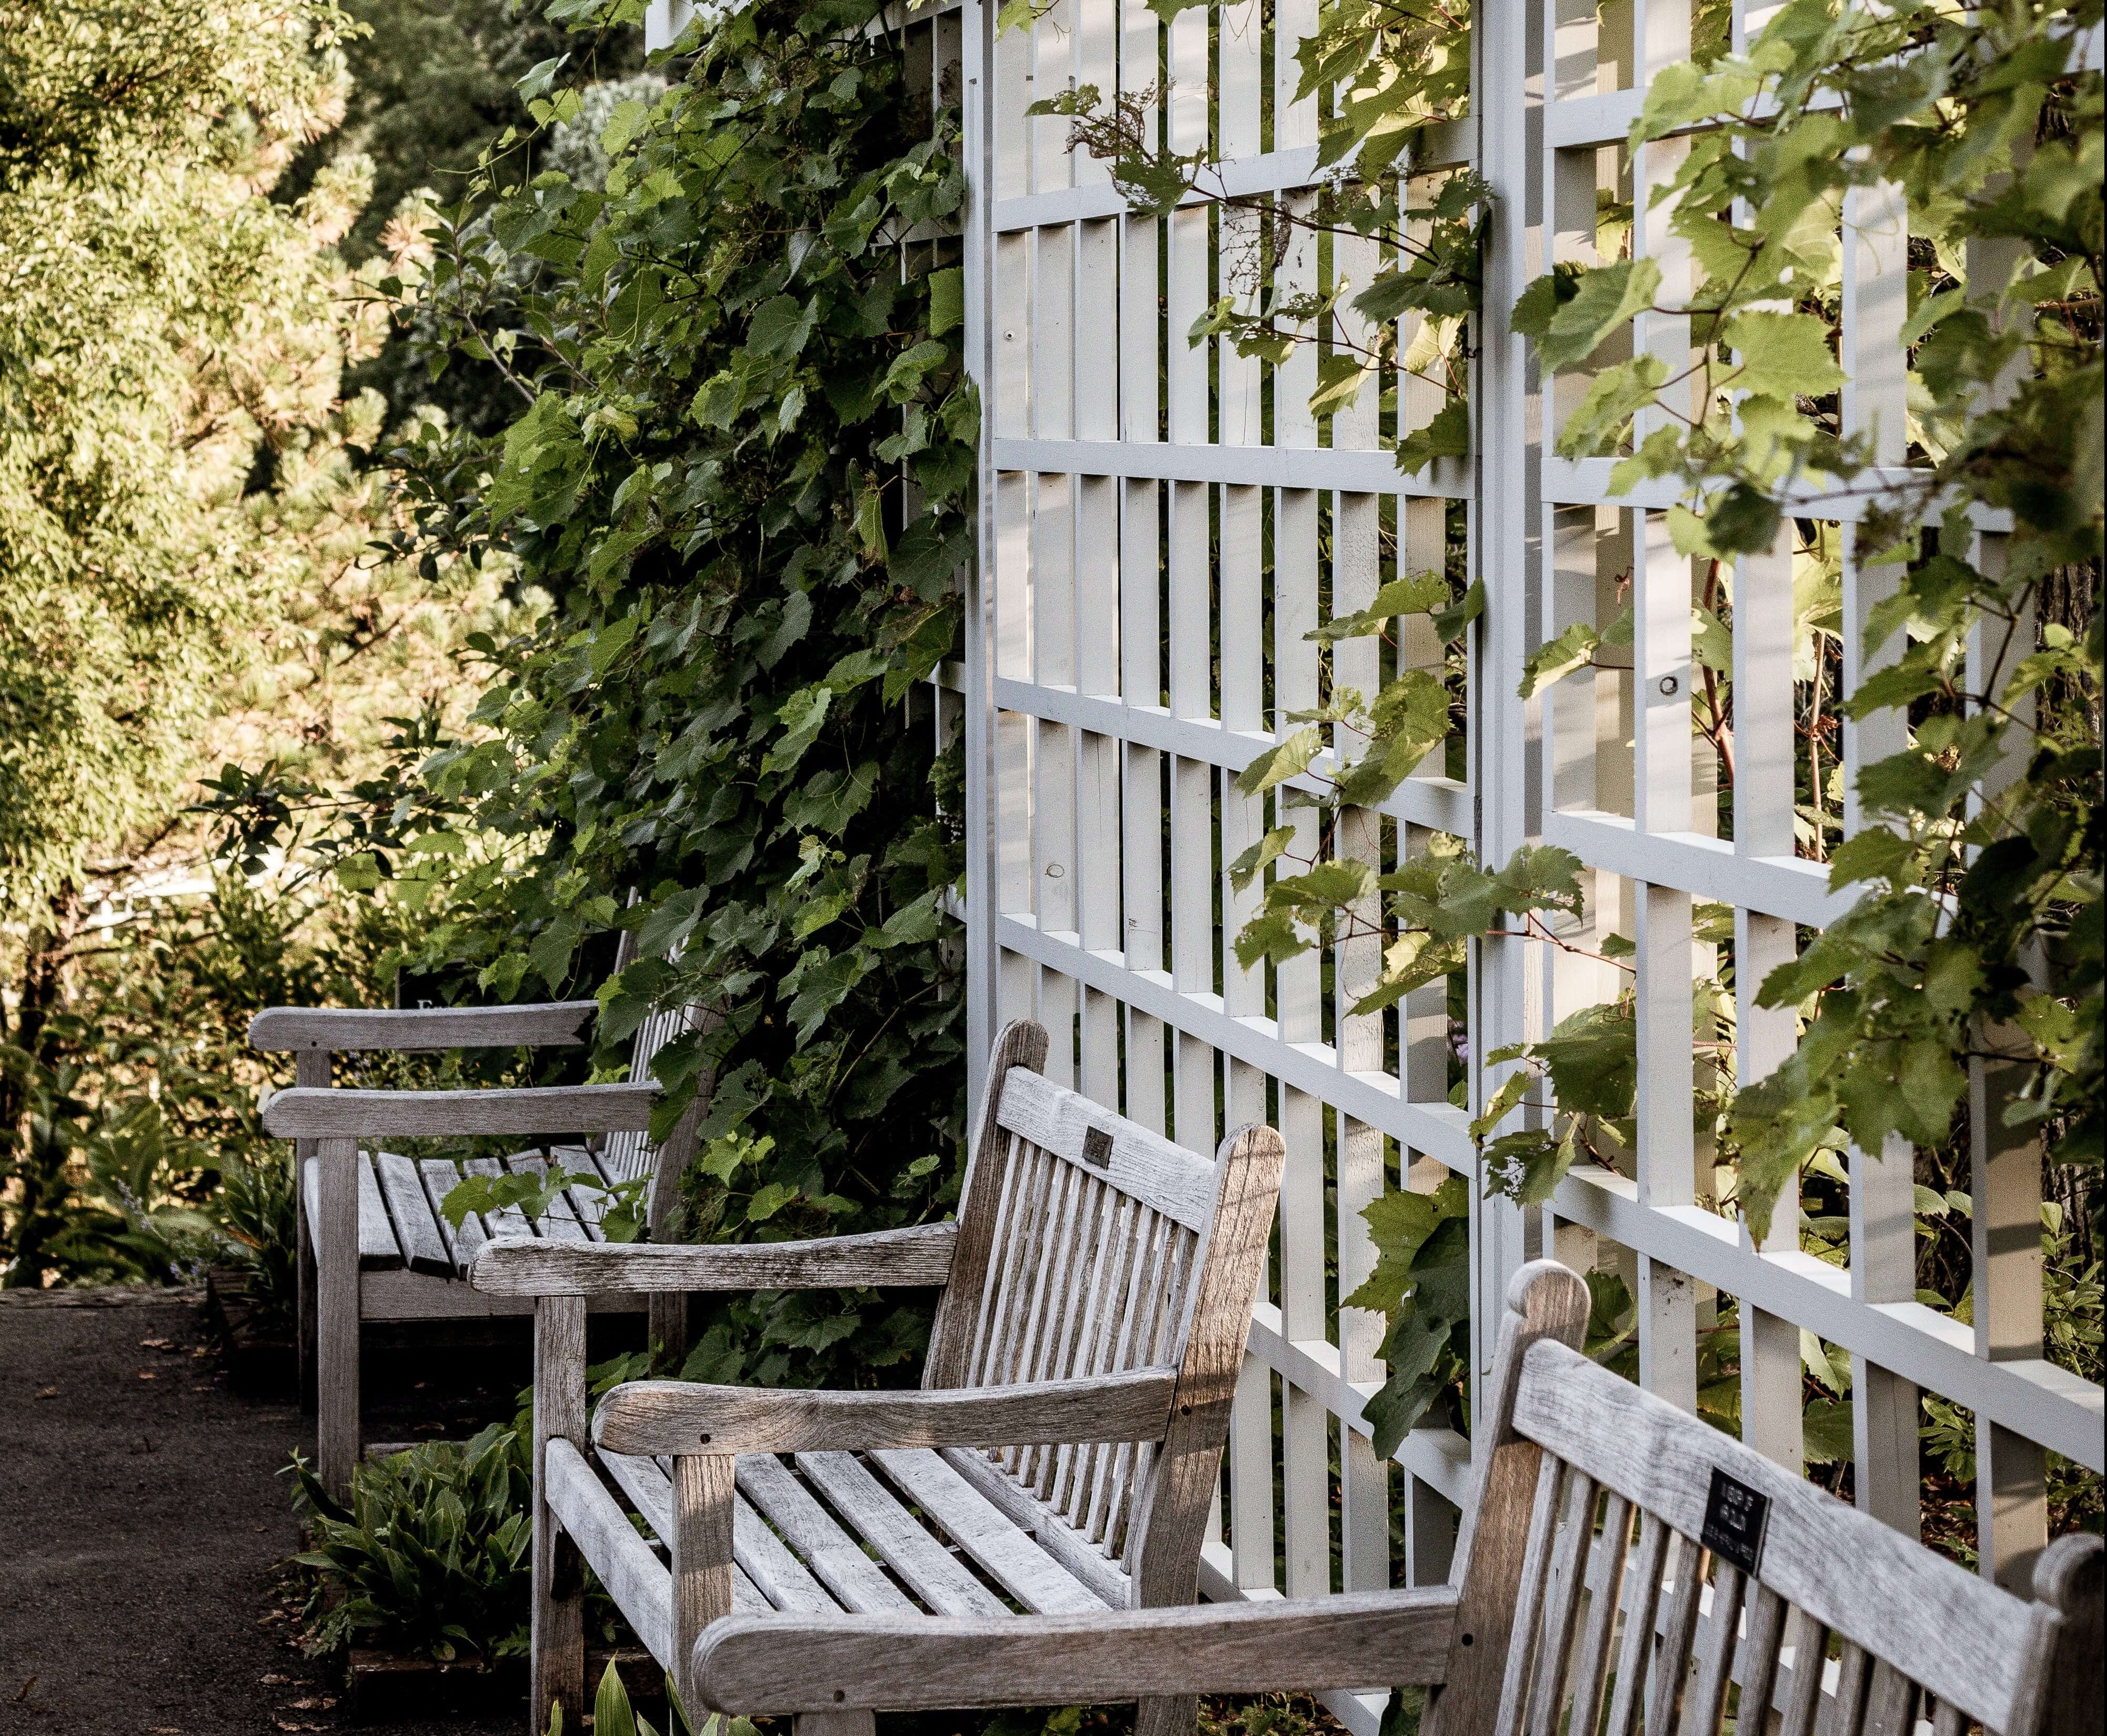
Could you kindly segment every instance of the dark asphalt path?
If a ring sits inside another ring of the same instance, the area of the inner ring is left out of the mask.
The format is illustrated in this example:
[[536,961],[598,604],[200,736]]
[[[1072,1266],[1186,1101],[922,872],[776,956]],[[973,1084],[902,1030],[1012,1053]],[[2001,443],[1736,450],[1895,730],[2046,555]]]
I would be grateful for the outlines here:
[[[293,1592],[278,1566],[298,1545],[281,1468],[295,1443],[312,1451],[304,1420],[291,1404],[235,1395],[206,1353],[198,1303],[167,1293],[0,1295],[0,1736],[241,1736],[350,1727],[325,1671],[291,1645]],[[447,1720],[384,1726],[403,1736],[517,1734],[524,1720]]]

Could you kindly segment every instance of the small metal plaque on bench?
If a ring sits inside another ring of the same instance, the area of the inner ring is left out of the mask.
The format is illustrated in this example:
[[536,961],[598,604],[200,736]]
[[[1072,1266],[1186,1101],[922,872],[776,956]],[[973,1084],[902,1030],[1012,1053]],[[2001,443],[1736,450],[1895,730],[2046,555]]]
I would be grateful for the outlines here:
[[1085,1129],[1081,1153],[1086,1163],[1102,1169],[1108,1169],[1112,1155],[1113,1142],[1112,1135],[1103,1129],[1093,1127]]
[[1716,1467],[1713,1474],[1700,1541],[1707,1550],[1752,1577],[1757,1572],[1771,1503],[1768,1498]]

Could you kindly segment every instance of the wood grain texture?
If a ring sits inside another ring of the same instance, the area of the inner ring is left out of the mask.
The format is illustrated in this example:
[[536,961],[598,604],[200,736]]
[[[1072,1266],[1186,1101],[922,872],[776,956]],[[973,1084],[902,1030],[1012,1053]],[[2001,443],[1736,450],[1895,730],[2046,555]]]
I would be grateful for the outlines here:
[[[358,1208],[355,1236],[359,1269],[362,1272],[385,1272],[401,1268],[404,1263],[366,1155],[361,1152],[353,1169]],[[316,1162],[311,1158],[303,1169],[303,1213],[319,1251],[321,1173]]]
[[734,1460],[727,1455],[676,1456],[672,1462],[673,1530],[665,1539],[668,1546],[672,1604],[671,1658],[668,1665],[683,1703],[693,1703],[693,1684],[687,1677],[697,1640],[711,1622],[732,1613],[734,1607],[733,1517]]
[[1133,1580],[1117,1562],[1019,1483],[993,1456],[979,1449],[948,1448],[940,1456],[1039,1550],[1052,1556],[1063,1570],[1112,1608],[1130,1608],[1135,1599]]
[[422,1184],[414,1160],[400,1154],[384,1151],[375,1155],[374,1160],[384,1198],[409,1268],[415,1272],[447,1279],[456,1276],[452,1257]]
[[773,1608],[791,1613],[838,1613],[841,1607],[770,1527],[742,1492],[734,1490],[734,1541],[735,1564],[749,1575]]
[[561,1087],[443,1091],[320,1090],[291,1089],[277,1093],[264,1106],[264,1130],[274,1137],[315,1137],[384,1136],[523,1136],[603,1133],[647,1128],[658,1092],[655,1087],[616,1083]]
[[[670,1473],[654,1459],[634,1456],[595,1454],[596,1461],[662,1541],[675,1531],[674,1503]],[[769,1613],[775,1607],[735,1561],[733,1568],[733,1600],[735,1610],[752,1613]]]
[[1478,1456],[1473,1502],[1464,1511],[1450,1578],[1459,1595],[1457,1638],[1443,1684],[1431,1698],[1422,1727],[1426,1736],[1478,1736],[1494,1728],[1539,1475],[1539,1447],[1513,1433],[1513,1409],[1525,1354],[1530,1345],[1547,1338],[1575,1346],[1583,1340],[1590,1305],[1588,1289],[1577,1274],[1554,1262],[1538,1260],[1522,1266],[1511,1282],[1492,1375],[1480,1392],[1479,1429],[1488,1432]]
[[[299,1390],[302,1409],[312,1413],[317,1406],[319,1276],[314,1240],[314,1218],[308,1198],[307,1178],[315,1148],[315,1141],[295,1141],[294,1150],[295,1176],[295,1306]],[[333,1060],[327,1052],[305,1051],[296,1056],[295,1084],[307,1088],[326,1088],[330,1082]]]
[[1516,1429],[1652,1512],[1686,1538],[1700,1533],[1714,1469],[1723,1471],[1771,1500],[1760,1567],[1761,1582],[1871,1653],[1905,1666],[1914,1680],[1997,1730],[2007,1729],[2020,1694],[2035,1619],[2027,1605],[1673,1406],[1600,1368],[1567,1345],[1541,1343],[1530,1348],[1514,1413]]
[[596,1001],[586,1001],[499,1007],[407,1009],[265,1008],[254,1016],[248,1029],[250,1046],[260,1051],[317,1051],[327,1052],[429,1051],[473,1047],[537,1047],[579,1045],[587,1040],[587,1028],[599,1011]]
[[469,1279],[478,1290],[494,1294],[589,1295],[613,1292],[672,1292],[869,1287],[914,1287],[943,1284],[951,1268],[958,1225],[938,1223],[861,1235],[797,1241],[703,1245],[601,1243],[557,1245],[539,1238],[492,1240],[475,1255]]
[[[1207,1222],[1217,1191],[1216,1166],[1204,1157],[1047,1079],[1036,1070],[1021,1070],[1005,1086],[1000,1104],[999,1124],[1088,1173],[1096,1174],[1189,1229],[1198,1231]],[[1098,1138],[1085,1146],[1092,1133]]]
[[929,1447],[1121,1438],[1160,1438],[1164,1432],[1178,1378],[1168,1369],[1145,1369],[1093,1379],[950,1391],[818,1392],[723,1387],[675,1381],[638,1381],[618,1387],[602,1400],[593,1420],[595,1443],[621,1452],[851,1451],[883,1447]]
[[942,1455],[926,1450],[880,1451],[869,1456],[889,1481],[919,1508],[968,1556],[1030,1611],[1048,1614],[1102,1611],[1110,1602],[1082,1583],[971,1483]]
[[776,1456],[769,1453],[747,1453],[737,1459],[737,1487],[846,1609],[861,1613],[915,1613],[915,1606]]
[[792,1721],[792,1736],[875,1736],[874,1716],[869,1711],[837,1711],[820,1713],[803,1713],[794,1716]]
[[307,1169],[315,1191],[310,1206],[314,1226],[317,1272],[317,1472],[326,1489],[341,1501],[348,1496],[352,1468],[357,1456],[360,1422],[358,1342],[360,1310],[358,1148],[351,1138],[320,1139]]
[[999,1122],[1001,1099],[1013,1069],[1036,1072],[1044,1067],[1049,1040],[1045,1028],[1029,1020],[1005,1025],[993,1045],[983,1097],[958,1207],[958,1242],[945,1293],[938,1300],[922,1384],[925,1388],[956,1387],[966,1384],[968,1357],[982,1310],[1002,1198],[1013,1165]]
[[797,1456],[797,1469],[824,1495],[847,1524],[938,1614],[963,1617],[998,1617],[1008,1613],[1001,1602],[928,1531],[852,1454],[823,1451]]
[[1420,1684],[1437,1680],[1450,1647],[1456,1596],[1449,1588],[1420,1588],[1309,1599],[1072,1616],[973,1620],[951,1618],[733,1617],[703,1635],[693,1674],[702,1706],[747,1715],[856,1707],[899,1711],[1116,1702],[1147,1696],[1256,1693],[1332,1686],[1344,1681]]
[[[1251,1305],[1263,1269],[1278,1196],[1286,1146],[1271,1127],[1247,1125],[1224,1139],[1216,1159],[1217,1193],[1203,1236],[1204,1261],[1185,1295],[1175,1402],[1159,1452],[1154,1456],[1144,1504],[1124,1551],[1134,1576],[1136,1595],[1143,1607],[1191,1602],[1197,1596],[1197,1563],[1207,1505],[1213,1496],[1237,1382],[1249,1335]],[[1140,1433],[1100,1429],[1093,1438],[1152,1439]]]
[[[575,1447],[560,1438],[550,1445],[545,1460],[546,1504],[571,1541],[591,1566],[642,1643],[663,1667],[672,1667],[672,1577],[667,1566],[660,1562]],[[583,1653],[580,1648],[575,1689],[557,1683],[552,1692],[559,1698],[575,1691],[579,1700],[566,1699],[565,1729],[577,1729],[581,1714],[573,1708],[585,1702]],[[544,1653],[535,1653],[535,1729],[546,1730]]]
[[[530,1712],[536,1730],[547,1729],[551,1705],[563,1705],[567,1722],[575,1725],[586,1711],[583,1585],[576,1552],[583,1548],[613,1594],[618,1579],[641,1574],[637,1550],[663,1583],[663,1572],[582,1458],[585,1425],[586,1320],[583,1303],[574,1298],[546,1299],[537,1303],[534,1324],[532,1567],[530,1618]],[[660,1657],[667,1637],[660,1608],[645,1599],[652,1576],[642,1574],[636,1611],[622,1606],[648,1646],[647,1623],[656,1622]]]
[[2031,1717],[2045,1736],[2078,1736],[2098,1729],[2104,1666],[2107,1666],[2107,1545],[2096,1535],[2072,1535],[2052,1541],[2037,1563],[2033,1580],[2037,1609],[2054,1610],[2056,1620],[2046,1624],[2037,1644],[2048,1653],[2030,1675],[2023,1703],[2015,1716]]

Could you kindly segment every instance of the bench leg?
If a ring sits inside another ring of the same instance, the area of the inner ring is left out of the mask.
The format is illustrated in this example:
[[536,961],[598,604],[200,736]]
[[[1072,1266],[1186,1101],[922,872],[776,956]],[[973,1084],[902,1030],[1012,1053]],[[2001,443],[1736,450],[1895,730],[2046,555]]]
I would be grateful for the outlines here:
[[551,1438],[564,1438],[583,1452],[586,1448],[586,1305],[582,1297],[544,1297],[537,1300],[534,1330],[532,1574],[530,1628],[530,1736],[544,1736],[553,1704],[564,1705],[566,1729],[577,1729],[588,1709],[586,1675],[582,1563],[545,1499],[546,1444]]
[[1193,1736],[1197,1728],[1197,1698],[1192,1695],[1146,1697],[1139,1702],[1134,1736]]
[[353,1467],[359,1452],[360,1411],[359,1354],[360,1294],[357,1142],[332,1138],[316,1142],[320,1216],[317,1312],[317,1469],[325,1489],[341,1501],[348,1498]]
[[[296,1342],[299,1402],[303,1412],[312,1416],[317,1411],[317,1348],[318,1276],[314,1249],[313,1225],[309,1222],[306,1188],[307,1167],[315,1156],[317,1141],[299,1140],[294,1145],[295,1223]],[[332,1058],[327,1051],[302,1051],[295,1056],[296,1084],[305,1088],[327,1088],[331,1083]]]
[[295,1143],[294,1164],[296,1191],[296,1336],[299,1404],[304,1415],[315,1415],[317,1406],[317,1306],[318,1272],[314,1249],[314,1226],[309,1222],[305,1191],[305,1174],[312,1162],[314,1141],[299,1141]]

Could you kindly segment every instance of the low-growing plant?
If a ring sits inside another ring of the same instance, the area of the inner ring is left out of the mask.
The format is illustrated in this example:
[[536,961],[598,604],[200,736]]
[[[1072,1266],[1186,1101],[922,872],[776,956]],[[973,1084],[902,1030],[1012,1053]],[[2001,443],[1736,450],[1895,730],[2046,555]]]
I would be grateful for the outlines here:
[[[467,1653],[497,1657],[525,1651],[531,1575],[531,1465],[524,1438],[516,1428],[492,1424],[465,1443],[434,1442],[354,1468],[348,1507],[330,1497],[299,1452],[290,1468],[296,1483],[295,1507],[312,1524],[314,1545],[294,1559],[319,1575],[309,1605],[308,1654],[326,1656],[358,1640],[451,1662]],[[344,1594],[332,1604],[324,1595],[330,1578]]]

